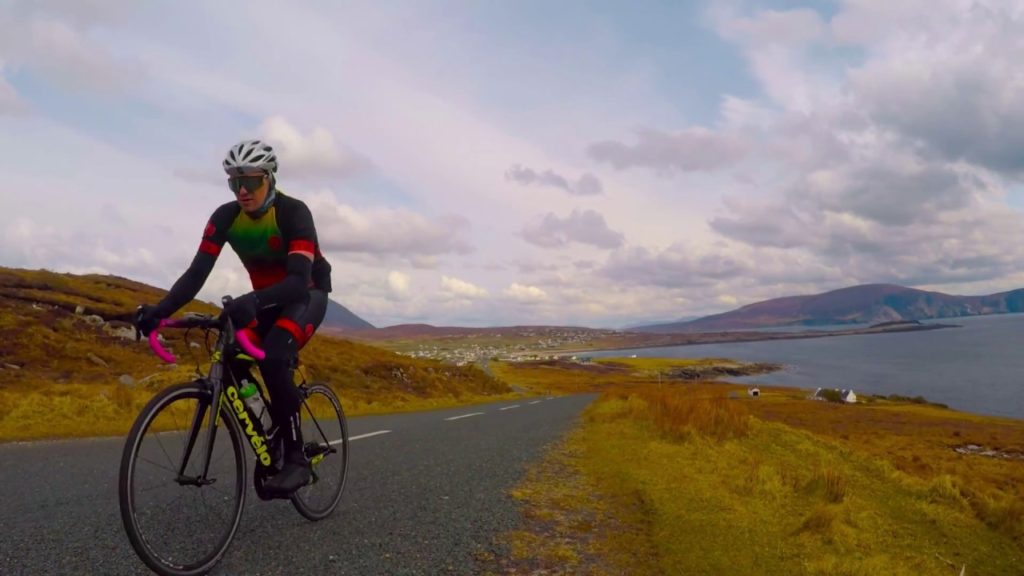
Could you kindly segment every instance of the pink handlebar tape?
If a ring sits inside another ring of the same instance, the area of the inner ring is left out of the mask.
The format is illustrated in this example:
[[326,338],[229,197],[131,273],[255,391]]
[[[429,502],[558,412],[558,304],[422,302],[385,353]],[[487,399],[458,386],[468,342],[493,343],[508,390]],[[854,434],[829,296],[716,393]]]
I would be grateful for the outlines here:
[[[165,327],[174,327],[180,324],[172,319],[162,319],[156,329],[150,332],[148,339],[151,348],[160,359],[168,363],[176,363],[176,357],[162,346],[158,338],[159,331]],[[245,353],[258,360],[263,360],[266,356],[265,352],[254,345],[249,338],[246,332],[240,331],[236,333],[236,338],[242,349]]]

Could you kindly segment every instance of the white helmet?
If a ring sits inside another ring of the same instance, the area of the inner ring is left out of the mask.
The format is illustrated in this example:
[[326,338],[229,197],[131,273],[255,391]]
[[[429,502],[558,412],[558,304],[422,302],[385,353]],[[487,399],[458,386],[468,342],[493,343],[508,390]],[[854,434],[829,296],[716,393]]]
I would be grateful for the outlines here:
[[271,146],[259,140],[245,140],[230,148],[223,162],[224,170],[229,174],[249,169],[259,169],[271,174],[277,171],[277,158]]

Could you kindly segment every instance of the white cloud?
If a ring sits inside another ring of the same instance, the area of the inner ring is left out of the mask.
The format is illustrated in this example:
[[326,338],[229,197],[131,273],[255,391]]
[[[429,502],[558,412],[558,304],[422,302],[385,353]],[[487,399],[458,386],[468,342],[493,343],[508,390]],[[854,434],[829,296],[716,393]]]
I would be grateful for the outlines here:
[[946,161],[967,161],[1000,172],[1020,175],[1024,170],[1024,101],[1024,70],[1017,55],[1024,51],[1024,41],[1018,25],[1024,8],[1019,2],[931,3],[908,1],[875,5],[856,1],[834,20],[833,28],[838,39],[861,47],[872,56],[849,72],[848,91],[855,104],[881,126],[897,131],[907,138],[907,145],[922,146],[929,156]]
[[722,36],[741,46],[754,74],[769,97],[779,106],[804,113],[812,113],[822,100],[835,96],[829,89],[829,81],[818,77],[819,73],[811,63],[813,49],[828,41],[828,28],[819,14],[813,10],[803,9],[781,11],[761,10],[748,17],[738,13],[731,6],[720,2],[713,5],[709,12],[712,26]]
[[457,278],[446,276],[442,276],[441,281],[442,292],[454,298],[474,300],[487,297],[488,291],[471,283]]
[[724,36],[740,43],[762,48],[768,46],[801,47],[826,38],[827,26],[822,17],[813,9],[796,9],[784,11],[768,10],[760,11],[749,17],[739,16],[726,10],[720,10],[712,16],[716,18],[719,32]]
[[105,26],[111,20],[116,20],[125,8],[114,2],[90,2],[97,8],[94,13],[74,7],[57,9],[54,2],[35,3],[21,1],[14,9],[0,16],[0,52],[9,65],[16,68],[23,67],[66,89],[83,89],[111,94],[133,88],[142,83],[147,72],[136,58],[115,55],[111,50],[88,34],[89,29]]
[[537,302],[547,300],[548,296],[546,292],[540,288],[530,285],[525,285],[517,283],[513,283],[505,289],[504,294],[511,299],[521,302]]
[[620,170],[632,167],[648,167],[667,175],[673,172],[710,171],[733,165],[745,155],[746,147],[742,140],[732,135],[719,133],[703,128],[689,128],[678,132],[670,133],[654,129],[646,129],[637,131],[637,143],[632,145],[614,141],[605,141],[592,144],[588,147],[589,154],[595,160],[608,163]]
[[313,127],[309,133],[304,135],[282,116],[274,116],[264,120],[259,129],[262,138],[273,146],[279,157],[280,173],[289,177],[304,178],[319,178],[330,177],[345,178],[365,172],[371,167],[369,161],[347,148],[337,143],[329,130],[320,126]]
[[545,214],[541,220],[525,227],[520,235],[529,243],[546,248],[554,248],[563,247],[573,243],[585,244],[604,249],[618,248],[624,243],[624,235],[609,228],[603,216],[594,210],[584,210],[574,209],[568,217],[562,218],[552,213]]
[[186,168],[178,168],[173,170],[173,175],[187,182],[194,184],[200,184],[225,189],[228,187],[227,178],[221,166],[215,163],[211,166],[200,169],[192,167]]
[[[668,69],[650,47],[677,48],[666,37],[636,44],[633,24],[583,10],[562,13],[565,36],[524,45],[478,34],[480,11],[451,13],[426,3],[399,7],[370,3],[297,2],[267,18],[271,0],[171,4],[96,0],[19,0],[0,9],[0,134],[0,168],[17,210],[0,216],[3,264],[108,271],[168,286],[191,258],[204,220],[216,205],[229,199],[218,164],[224,148],[243,137],[273,138],[282,158],[282,185],[295,178],[297,195],[311,206],[341,301],[373,321],[607,323],[702,313],[735,303],[868,281],[893,281],[929,287],[1016,288],[1024,265],[1019,206],[1024,126],[1021,3],[984,0],[947,2],[844,0],[825,9],[770,11],[746,0],[716,2],[708,25],[736,48],[707,45],[707,58],[738,50],[748,69],[719,68],[703,82],[678,84],[705,73],[680,58]],[[227,250],[204,292],[211,299],[248,288],[245,273]],[[26,247],[17,218],[42,226],[45,238]],[[252,58],[252,38],[278,38],[264,58]],[[721,101],[717,118],[704,115],[693,99]],[[525,73],[545,87],[543,98],[521,83]],[[120,220],[97,209],[99,198],[122,211]],[[743,95],[707,94],[706,89],[731,85]],[[517,3],[501,9],[536,17],[534,9]],[[65,153],[59,171],[48,160],[53,149]],[[181,43],[178,32],[187,29],[195,42]]]
[[437,256],[444,254],[467,254],[473,250],[463,235],[471,228],[469,222],[460,216],[450,215],[430,218],[404,208],[375,208],[363,210],[338,202],[331,194],[319,194],[306,199],[314,216],[319,240],[324,251],[348,252],[408,258]]
[[[0,260],[12,266],[33,268],[42,267],[52,270],[79,273],[121,274],[134,278],[150,278],[163,276],[163,262],[147,247],[125,242],[126,228],[119,227],[103,234],[83,228],[73,229],[61,228],[26,217],[17,217],[4,231],[0,248]],[[117,222],[112,218],[107,218],[111,223]]]
[[537,172],[527,167],[519,165],[514,165],[505,172],[505,179],[526,186],[536,184],[542,186],[552,187],[561,189],[573,195],[581,196],[598,195],[603,192],[603,186],[597,177],[589,173],[584,173],[575,182],[571,182],[565,177],[551,170],[546,170],[542,172]]
[[738,298],[732,295],[728,294],[723,294],[718,296],[716,300],[721,304],[728,307],[736,307],[739,302]]
[[404,297],[409,295],[410,287],[410,276],[398,271],[393,270],[388,273],[387,282],[391,293],[398,297]]

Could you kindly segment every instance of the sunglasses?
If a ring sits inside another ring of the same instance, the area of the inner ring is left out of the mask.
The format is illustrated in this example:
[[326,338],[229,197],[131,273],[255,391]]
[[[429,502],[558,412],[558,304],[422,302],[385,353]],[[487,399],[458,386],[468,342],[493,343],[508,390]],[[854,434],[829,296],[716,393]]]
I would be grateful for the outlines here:
[[244,187],[248,192],[253,192],[261,187],[266,179],[266,175],[260,174],[258,175],[248,175],[232,176],[228,178],[228,184],[230,189],[237,195]]

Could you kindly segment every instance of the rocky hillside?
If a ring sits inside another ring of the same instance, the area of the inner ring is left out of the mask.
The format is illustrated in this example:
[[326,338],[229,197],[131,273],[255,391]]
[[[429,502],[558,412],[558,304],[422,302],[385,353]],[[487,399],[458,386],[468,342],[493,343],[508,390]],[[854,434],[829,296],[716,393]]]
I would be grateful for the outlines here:
[[817,326],[931,319],[1017,312],[1024,312],[1024,289],[983,296],[957,296],[887,284],[869,284],[840,289],[816,295],[783,297],[751,304],[729,312],[703,317],[696,320],[638,327],[637,330],[660,332],[731,330],[789,326]]
[[[167,370],[151,352],[145,342],[136,342],[130,320],[138,303],[158,301],[165,291],[134,281],[114,276],[61,274],[42,270],[25,270],[0,267],[0,393],[64,384],[123,384],[130,386]],[[373,346],[320,335],[302,353],[303,361],[316,378],[329,380],[351,398],[384,399],[394,396],[427,398],[507,392],[507,387],[472,366],[456,367],[433,361],[408,358]],[[166,331],[168,346],[178,354],[184,369],[206,359],[200,334],[186,343],[180,331]],[[195,300],[183,310],[216,314],[218,308]],[[5,404],[0,400],[0,420],[4,415]]]

